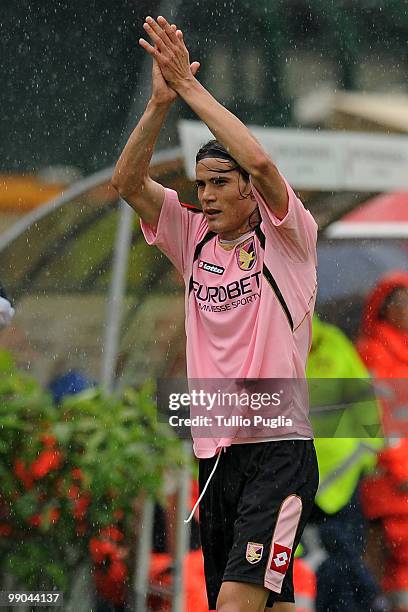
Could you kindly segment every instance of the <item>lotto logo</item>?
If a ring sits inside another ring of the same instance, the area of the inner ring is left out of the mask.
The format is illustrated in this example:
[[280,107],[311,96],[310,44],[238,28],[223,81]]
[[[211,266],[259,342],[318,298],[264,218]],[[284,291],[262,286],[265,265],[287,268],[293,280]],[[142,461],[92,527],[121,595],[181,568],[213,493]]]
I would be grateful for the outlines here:
[[201,269],[205,270],[206,272],[210,272],[214,273],[218,275],[222,275],[224,273],[225,269],[222,267],[200,260],[198,264],[198,268]]
[[282,553],[278,553],[274,559],[274,562],[276,566],[280,567],[286,564],[288,559],[288,556],[286,552],[280,552]]
[[280,573],[285,574],[289,566],[291,555],[291,548],[286,547],[277,543],[274,543],[273,552],[271,561],[270,565],[270,569],[276,571]]

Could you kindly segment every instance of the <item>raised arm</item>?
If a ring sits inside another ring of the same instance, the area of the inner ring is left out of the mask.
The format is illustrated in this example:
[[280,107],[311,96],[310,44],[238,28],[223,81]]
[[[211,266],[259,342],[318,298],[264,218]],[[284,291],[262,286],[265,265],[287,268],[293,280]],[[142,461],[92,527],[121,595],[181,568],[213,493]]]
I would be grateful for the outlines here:
[[285,216],[288,208],[288,197],[285,184],[275,165],[260,144],[244,124],[234,115],[219,103],[198,81],[190,68],[189,55],[183,40],[182,31],[173,29],[163,17],[158,17],[157,21],[147,16],[144,28],[152,40],[153,46],[143,39],[139,41],[142,47],[155,58],[166,81],[202,120],[209,128],[213,134],[224,146],[236,160],[251,176],[254,185],[263,196],[275,215],[281,219]]
[[[152,78],[152,94],[144,113],[131,135],[117,162],[112,179],[112,184],[117,190],[122,198],[128,202],[146,223],[156,227],[159,219],[160,212],[164,199],[164,187],[152,179],[149,174],[149,167],[156,142],[172,102],[176,99],[177,95],[166,83],[155,59],[153,59]],[[199,65],[197,61],[190,66],[192,73],[198,71]]]

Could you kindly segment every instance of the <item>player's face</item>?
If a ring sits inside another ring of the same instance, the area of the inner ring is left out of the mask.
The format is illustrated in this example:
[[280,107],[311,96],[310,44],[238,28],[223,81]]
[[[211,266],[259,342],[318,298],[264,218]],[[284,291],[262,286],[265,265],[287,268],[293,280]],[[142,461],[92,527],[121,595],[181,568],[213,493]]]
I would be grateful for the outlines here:
[[198,193],[198,197],[208,224],[209,230],[218,233],[222,238],[231,240],[250,230],[248,222],[251,214],[256,208],[256,203],[249,184],[242,176],[238,170],[233,170],[229,172],[218,172],[234,165],[224,159],[206,158],[197,163],[196,169],[196,181]]

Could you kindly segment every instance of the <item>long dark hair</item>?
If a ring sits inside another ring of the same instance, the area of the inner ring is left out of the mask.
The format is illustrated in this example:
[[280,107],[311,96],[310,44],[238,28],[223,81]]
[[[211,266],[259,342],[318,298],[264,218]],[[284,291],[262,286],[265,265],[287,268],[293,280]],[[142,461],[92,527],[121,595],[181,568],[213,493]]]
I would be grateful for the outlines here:
[[202,146],[197,153],[196,158],[196,164],[206,158],[215,158],[224,160],[233,165],[226,168],[215,169],[215,172],[225,173],[238,170],[247,183],[249,180],[249,174],[243,169],[222,144],[215,139],[212,139]]

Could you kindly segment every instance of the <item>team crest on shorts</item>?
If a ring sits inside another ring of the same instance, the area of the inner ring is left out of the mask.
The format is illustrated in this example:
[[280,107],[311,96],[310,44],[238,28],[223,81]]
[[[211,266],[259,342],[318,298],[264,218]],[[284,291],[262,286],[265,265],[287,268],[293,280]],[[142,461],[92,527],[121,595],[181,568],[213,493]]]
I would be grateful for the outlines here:
[[247,543],[246,556],[246,560],[251,564],[255,564],[259,562],[261,560],[263,552],[263,545],[258,543],[249,542]]
[[236,248],[236,255],[238,267],[242,270],[248,271],[248,270],[252,269],[255,264],[257,258],[255,245],[255,241],[253,237],[251,237],[242,244],[238,245]]
[[277,543],[274,543],[273,551],[270,565],[270,569],[280,573],[285,574],[289,566],[291,555],[292,549]]

